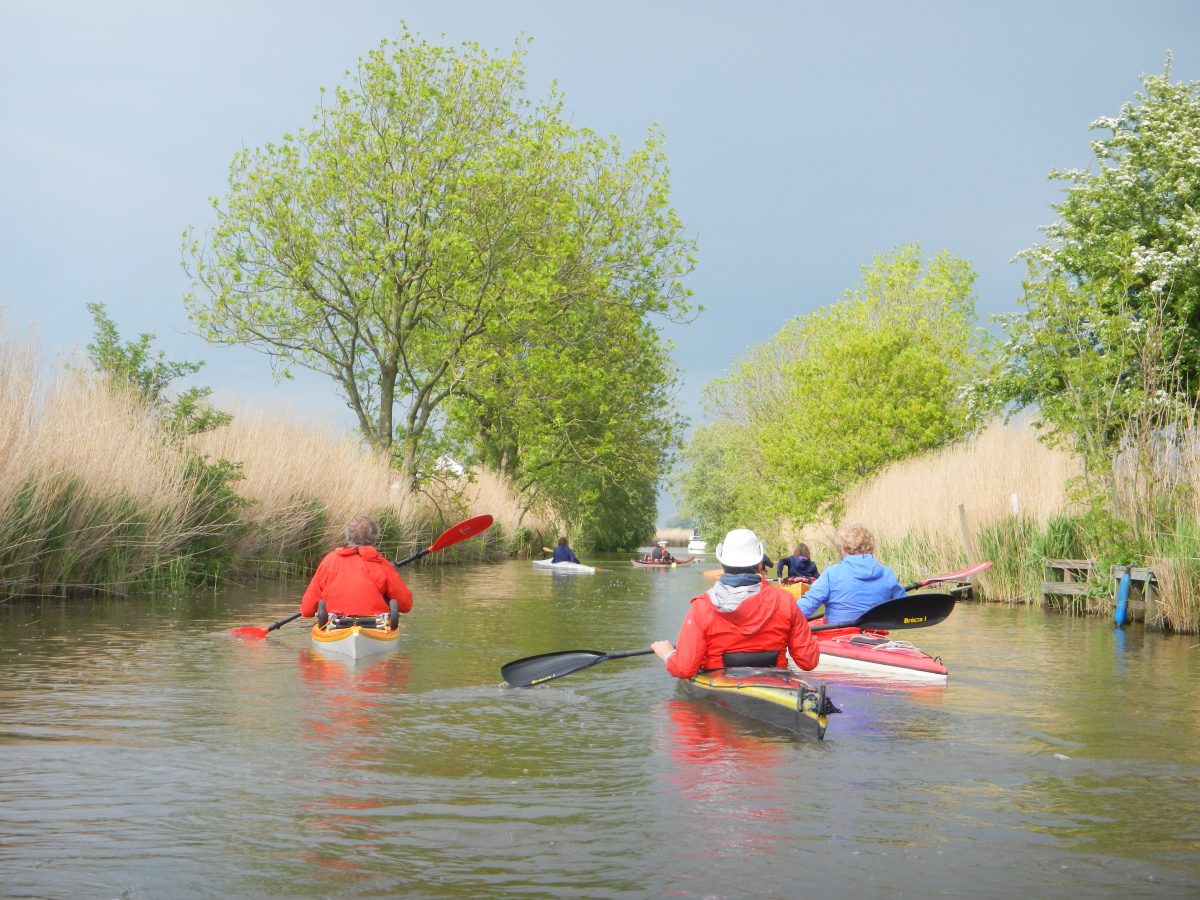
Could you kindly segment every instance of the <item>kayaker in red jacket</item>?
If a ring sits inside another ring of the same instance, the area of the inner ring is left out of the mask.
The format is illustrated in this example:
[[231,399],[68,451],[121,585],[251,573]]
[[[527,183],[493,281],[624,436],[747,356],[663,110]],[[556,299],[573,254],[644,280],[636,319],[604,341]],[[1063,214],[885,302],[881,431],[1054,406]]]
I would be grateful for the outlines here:
[[388,600],[395,599],[400,613],[408,613],[413,607],[412,593],[392,564],[373,546],[379,541],[379,526],[367,516],[356,516],[347,525],[345,531],[345,545],[332,551],[322,559],[302,598],[300,612],[303,617],[315,617],[319,601],[324,599],[327,612],[351,616],[369,616],[389,612]]
[[[786,666],[788,652],[799,669],[812,670],[819,660],[819,647],[790,593],[766,582],[761,573],[764,546],[751,530],[735,528],[716,549],[716,558],[722,565],[723,573],[712,589],[693,598],[674,647],[666,639],[651,643],[651,649],[664,661],[668,673],[679,678],[690,678],[702,669],[717,669],[732,665]],[[766,661],[729,660],[726,655],[756,653]]]

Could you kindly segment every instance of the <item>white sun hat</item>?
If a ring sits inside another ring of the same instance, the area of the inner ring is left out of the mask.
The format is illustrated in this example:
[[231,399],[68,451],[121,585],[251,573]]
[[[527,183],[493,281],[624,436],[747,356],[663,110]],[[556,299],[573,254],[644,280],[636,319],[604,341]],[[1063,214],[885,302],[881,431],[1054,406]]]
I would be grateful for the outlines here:
[[717,559],[722,565],[737,568],[757,566],[761,563],[764,555],[764,545],[750,529],[735,529],[727,533],[723,541],[717,547],[715,553]]

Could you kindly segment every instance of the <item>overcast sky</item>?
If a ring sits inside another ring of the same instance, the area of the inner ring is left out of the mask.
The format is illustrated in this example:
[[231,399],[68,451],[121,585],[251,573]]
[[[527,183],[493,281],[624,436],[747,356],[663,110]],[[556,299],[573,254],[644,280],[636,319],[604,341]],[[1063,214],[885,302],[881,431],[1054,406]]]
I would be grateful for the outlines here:
[[1062,188],[1046,179],[1050,169],[1090,165],[1088,123],[1134,98],[1140,73],[1160,73],[1170,50],[1176,80],[1200,80],[1200,3],[1193,0],[946,2],[702,2],[523,0],[342,0],[334,2],[0,0],[0,306],[8,332],[33,328],[48,356],[85,345],[93,334],[85,303],[104,302],[125,336],[150,330],[173,358],[207,361],[199,381],[216,387],[219,404],[266,403],[353,427],[329,380],[313,375],[277,387],[263,355],[209,345],[191,335],[181,299],[191,286],[180,266],[181,232],[211,224],[209,198],[225,193],[229,163],[238,147],[261,145],[309,121],[321,86],[332,86],[402,21],[426,40],[474,40],[505,52],[522,33],[534,39],[527,57],[529,92],[538,97],[556,79],[574,122],[637,144],[653,123],[665,131],[676,208],[699,246],[699,264],[689,283],[706,312],[688,326],[667,329],[684,376],[680,407],[695,418],[701,389],[750,345],[771,336],[786,319],[838,299],[873,257],[909,240],[967,258],[978,271],[979,310],[984,316],[1015,309],[1021,274],[1011,257],[1036,241]]

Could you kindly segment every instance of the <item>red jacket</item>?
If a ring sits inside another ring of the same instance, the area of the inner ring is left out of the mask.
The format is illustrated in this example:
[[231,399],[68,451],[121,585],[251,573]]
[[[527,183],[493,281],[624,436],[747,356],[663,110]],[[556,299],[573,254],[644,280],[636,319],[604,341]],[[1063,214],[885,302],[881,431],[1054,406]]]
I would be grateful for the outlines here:
[[694,597],[679,633],[675,650],[666,660],[666,670],[675,677],[690,678],[700,670],[723,668],[723,653],[778,650],[777,666],[786,666],[786,651],[790,651],[793,660],[802,670],[812,670],[819,660],[819,647],[792,594],[764,581],[759,592],[746,599],[731,613],[720,612],[712,603],[707,593]]
[[399,611],[405,613],[411,611],[413,604],[412,593],[391,563],[372,546],[340,547],[326,555],[319,565],[301,601],[300,612],[303,617],[315,617],[319,600],[324,599],[328,613],[336,612],[346,615],[365,616],[388,612],[388,599],[397,599]]

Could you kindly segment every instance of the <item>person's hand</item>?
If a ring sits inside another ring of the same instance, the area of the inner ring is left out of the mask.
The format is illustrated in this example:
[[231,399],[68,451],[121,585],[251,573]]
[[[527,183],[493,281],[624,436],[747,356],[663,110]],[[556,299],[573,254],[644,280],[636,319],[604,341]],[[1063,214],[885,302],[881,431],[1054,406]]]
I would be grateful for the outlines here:
[[672,644],[669,640],[661,640],[653,642],[650,646],[654,653],[661,659],[665,660],[669,654],[673,652],[674,648]]

